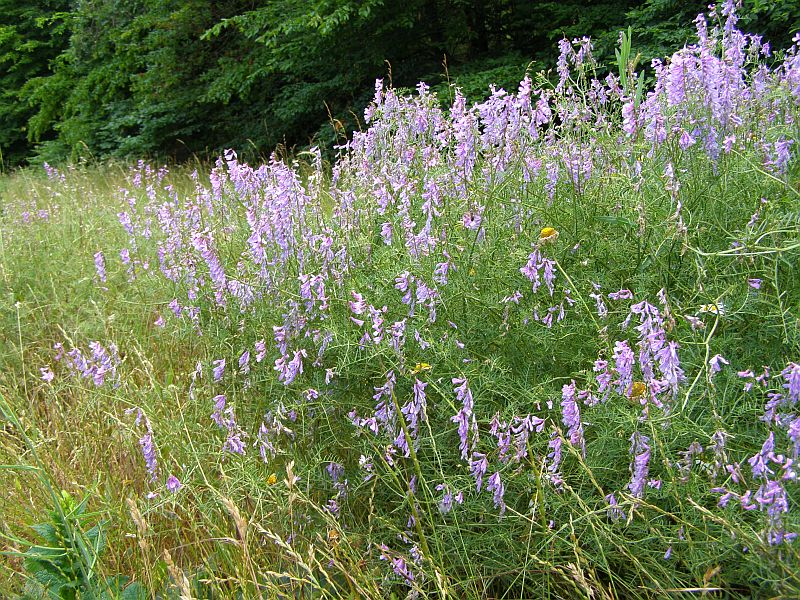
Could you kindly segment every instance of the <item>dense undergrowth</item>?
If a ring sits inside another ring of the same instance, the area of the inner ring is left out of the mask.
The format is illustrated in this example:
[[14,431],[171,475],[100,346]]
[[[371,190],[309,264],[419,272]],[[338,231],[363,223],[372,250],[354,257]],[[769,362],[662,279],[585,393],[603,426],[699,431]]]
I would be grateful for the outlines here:
[[[619,72],[597,79],[589,41],[563,42],[558,85],[526,77],[515,94],[496,89],[488,101],[472,106],[458,93],[448,114],[423,84],[413,96],[401,96],[378,81],[365,132],[358,132],[329,169],[315,153],[250,168],[229,152],[206,174],[148,166],[48,169],[46,175],[26,172],[2,180],[0,391],[2,395],[3,595],[43,596],[47,587],[66,597],[282,597],[627,598],[704,593],[723,597],[800,595],[796,467],[800,430],[800,310],[800,208],[796,151],[800,66],[797,45],[776,59],[756,38],[742,34],[728,9],[697,22],[698,42],[656,65],[653,85],[640,84],[623,38]],[[58,530],[56,556],[40,556]],[[46,519],[52,529],[26,527]]]

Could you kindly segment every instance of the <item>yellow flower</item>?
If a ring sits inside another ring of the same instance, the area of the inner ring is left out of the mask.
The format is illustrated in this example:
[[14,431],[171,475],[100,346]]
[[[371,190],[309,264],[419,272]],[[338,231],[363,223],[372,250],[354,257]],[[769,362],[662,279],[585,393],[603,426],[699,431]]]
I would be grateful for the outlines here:
[[267,484],[271,486],[276,484],[277,482],[277,476],[274,472],[268,477],[267,482]]
[[647,387],[645,383],[638,381],[632,382],[631,388],[629,392],[629,398],[632,400],[639,400],[644,397],[647,391]]
[[421,363],[417,363],[414,368],[411,372],[411,374],[417,374],[421,372],[428,371],[430,371],[432,368],[430,364],[423,362]]
[[559,232],[555,228],[551,227],[545,227],[541,229],[539,237],[539,242],[545,244],[543,243],[548,243],[555,242],[559,236]]
[[327,533],[327,538],[330,545],[335,547],[338,543],[340,539],[340,536],[337,530],[333,529],[329,529]]

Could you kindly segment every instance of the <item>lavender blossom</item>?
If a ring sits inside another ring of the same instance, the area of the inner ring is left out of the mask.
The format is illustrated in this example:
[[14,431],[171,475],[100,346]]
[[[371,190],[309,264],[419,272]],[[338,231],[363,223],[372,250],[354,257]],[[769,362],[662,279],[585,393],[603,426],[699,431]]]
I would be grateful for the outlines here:
[[476,482],[476,491],[480,493],[482,486],[483,478],[488,468],[488,463],[486,455],[478,452],[473,452],[470,462],[470,475],[472,475]]
[[616,522],[620,520],[624,520],[626,517],[626,513],[620,508],[617,500],[614,494],[612,493],[606,495],[605,499],[608,504],[607,515],[612,522]]
[[147,470],[150,475],[150,482],[156,482],[158,471],[158,466],[155,446],[153,440],[152,430],[150,428],[149,421],[146,421],[147,429],[146,433],[140,438],[139,443],[142,449],[142,453],[145,461]]
[[98,252],[94,254],[94,260],[96,271],[98,278],[102,283],[106,283],[107,279],[104,255],[102,251],[98,251]]
[[576,398],[576,388],[574,380],[569,385],[562,386],[562,420],[564,424],[568,429],[569,442],[576,448],[580,450],[583,456],[585,456],[585,442],[583,434],[583,426],[580,415],[580,410]]
[[42,380],[48,383],[52,382],[55,376],[50,366],[46,366],[41,368],[40,369]]
[[[451,383],[455,386],[456,398],[463,404],[457,414],[451,417],[451,421],[457,424],[460,441],[459,447],[461,451],[461,456],[463,460],[467,460],[470,450],[474,449],[478,432],[477,425],[473,411],[474,407],[473,397],[466,378],[453,378]],[[469,439],[471,433],[473,440],[472,446],[470,446]]]
[[213,361],[213,379],[217,382],[221,381],[224,375],[225,367],[226,363],[225,359],[221,359]]
[[727,360],[719,354],[715,354],[709,361],[709,366],[710,370],[709,375],[710,380],[714,375],[722,370],[722,365],[728,365],[729,361]]
[[800,364],[792,362],[785,369],[781,371],[781,375],[784,379],[786,383],[782,385],[787,391],[787,400],[795,405],[800,399]]
[[175,493],[181,489],[182,485],[180,481],[175,475],[171,474],[168,479],[166,485],[167,489],[172,493]]
[[646,482],[649,469],[650,451],[649,442],[649,438],[636,432],[630,438],[631,442],[630,453],[633,458],[630,467],[632,477],[628,487],[632,495],[637,498],[642,498]]
[[613,353],[615,362],[615,369],[618,375],[618,379],[614,382],[616,386],[617,393],[624,396],[632,386],[633,376],[633,367],[635,359],[633,352],[628,345],[626,341],[617,341],[615,345]]
[[487,491],[493,492],[494,507],[499,509],[501,516],[506,512],[506,505],[503,498],[505,491],[505,487],[501,480],[499,472],[496,472],[488,478],[486,487]]

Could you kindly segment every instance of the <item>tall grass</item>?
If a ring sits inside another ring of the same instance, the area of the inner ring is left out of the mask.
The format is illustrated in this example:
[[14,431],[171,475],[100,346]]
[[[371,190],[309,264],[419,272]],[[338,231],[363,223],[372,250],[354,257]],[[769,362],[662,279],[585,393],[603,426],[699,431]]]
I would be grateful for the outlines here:
[[[655,81],[646,87],[623,46],[618,73],[601,79],[588,41],[563,42],[556,86],[540,75],[471,108],[459,93],[447,114],[424,86],[404,97],[378,83],[367,130],[356,134],[334,165],[323,165],[318,152],[250,168],[229,152],[204,174],[139,165],[20,173],[2,179],[3,212],[0,224],[0,389],[16,419],[4,422],[0,462],[17,468],[39,460],[53,487],[83,498],[105,530],[108,545],[93,567],[104,577],[124,574],[154,597],[530,597],[793,596],[799,594],[795,460],[798,454],[800,209],[796,150],[800,65],[796,47],[769,59],[758,38],[739,33],[729,5],[698,24],[699,42],[654,67]],[[3,468],[4,595],[42,593],[14,553],[26,551],[27,527],[52,509],[52,494],[27,470]]]

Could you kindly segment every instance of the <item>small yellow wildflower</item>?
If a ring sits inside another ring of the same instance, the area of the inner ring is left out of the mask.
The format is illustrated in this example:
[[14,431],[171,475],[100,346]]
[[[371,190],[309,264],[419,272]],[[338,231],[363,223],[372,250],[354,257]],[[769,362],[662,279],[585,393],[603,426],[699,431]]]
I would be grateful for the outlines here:
[[417,374],[421,372],[428,371],[430,371],[432,368],[430,364],[423,362],[421,363],[417,363],[414,368],[411,372],[411,374]]
[[639,400],[644,397],[647,391],[647,387],[646,384],[640,381],[636,381],[632,383],[631,388],[629,392],[629,398],[632,400]]
[[332,546],[337,546],[340,539],[340,536],[337,530],[333,529],[328,529],[327,535],[328,543]]
[[558,239],[559,233],[555,228],[551,227],[545,227],[541,229],[539,237],[539,241],[541,244],[554,242]]
[[271,473],[273,474],[270,474],[267,480],[267,484],[271,486],[276,484],[277,482],[277,476],[275,473]]

